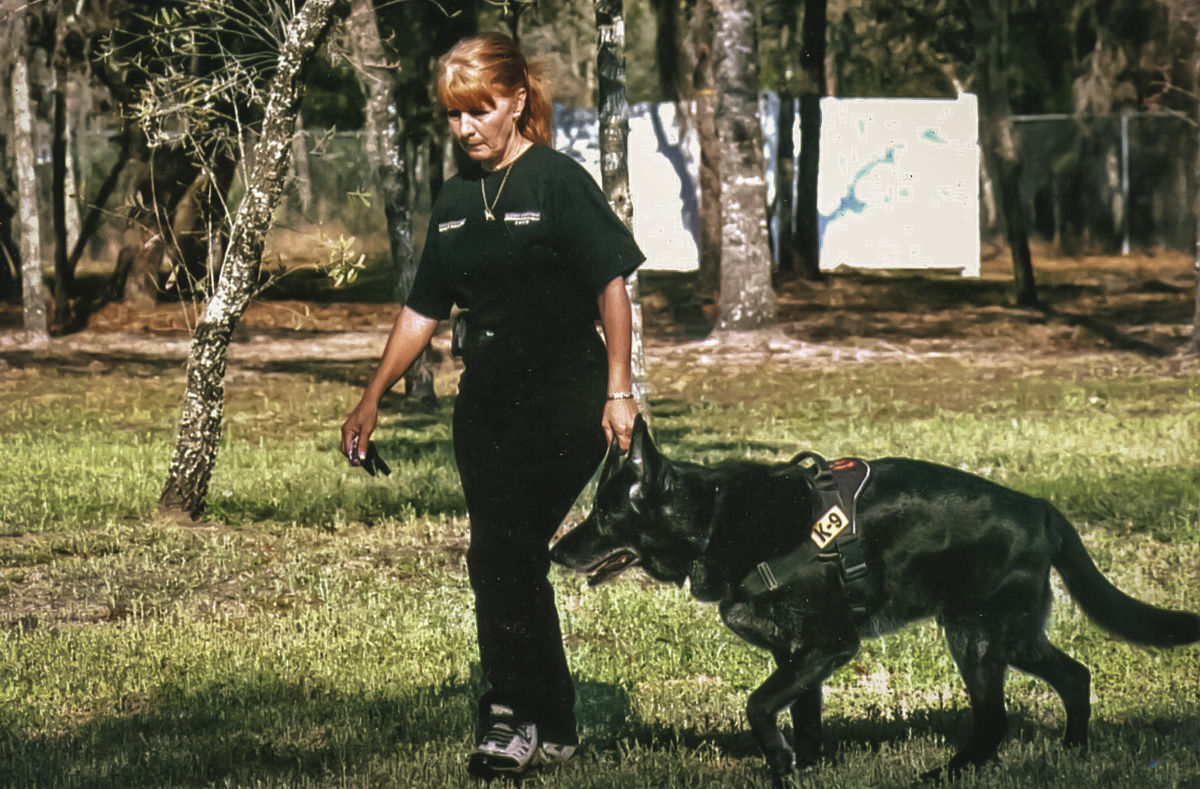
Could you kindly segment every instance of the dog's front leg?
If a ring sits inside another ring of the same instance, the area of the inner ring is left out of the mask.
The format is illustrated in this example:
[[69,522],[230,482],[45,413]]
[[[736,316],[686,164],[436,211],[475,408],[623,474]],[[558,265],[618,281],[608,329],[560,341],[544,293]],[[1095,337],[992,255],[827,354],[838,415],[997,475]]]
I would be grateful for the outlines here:
[[764,683],[750,695],[747,705],[747,719],[754,737],[763,753],[772,777],[772,784],[776,789],[792,785],[795,765],[793,751],[787,744],[782,732],[777,725],[777,715],[784,708],[791,704],[802,690],[797,680],[795,666],[785,662],[777,668]]
[[[855,649],[831,651],[811,647],[790,654],[778,654],[779,666],[763,684],[751,694],[747,706],[747,719],[752,732],[766,759],[775,788],[790,786],[796,764],[795,756],[777,725],[777,716],[784,709],[792,705],[797,731],[797,742],[801,749],[801,767],[811,767],[815,763],[819,745],[821,682],[854,654]],[[797,704],[801,715],[797,720]],[[801,742],[801,725],[804,738]]]
[[820,757],[821,740],[822,685],[818,684],[801,693],[791,707],[791,712],[793,723],[796,767],[801,770],[815,769]]
[[[791,705],[790,710],[793,723],[794,737],[795,767],[804,770],[815,768],[820,756],[822,696],[822,684],[818,684],[803,690]],[[775,653],[776,664],[780,666],[787,664],[792,660],[790,651],[778,650]]]

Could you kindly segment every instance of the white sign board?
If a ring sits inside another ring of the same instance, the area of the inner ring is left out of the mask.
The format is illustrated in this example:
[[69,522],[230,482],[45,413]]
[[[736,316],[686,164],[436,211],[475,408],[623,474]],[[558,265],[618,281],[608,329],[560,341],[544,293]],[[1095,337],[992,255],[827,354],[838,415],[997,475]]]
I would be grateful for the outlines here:
[[[822,131],[818,202],[821,237],[821,267],[928,268],[959,270],[965,275],[979,276],[979,163],[976,98],[968,94],[956,100],[864,99],[822,99]],[[674,104],[639,104],[630,111],[628,149],[634,235],[648,259],[645,268],[684,271],[697,269],[699,224],[698,145],[694,130],[681,134]],[[595,111],[557,108],[555,122],[555,147],[576,157],[600,181],[599,152]],[[768,179],[768,201],[773,200],[776,98],[768,95],[761,104]],[[793,140],[800,141],[797,117]]]
[[843,266],[886,269],[929,268],[959,270],[965,276],[979,276],[979,159],[977,105],[974,95],[965,94],[954,100],[872,99],[826,99],[821,101],[822,117],[818,202],[822,270]]
[[[698,268],[699,194],[697,179],[699,155],[697,138],[694,132],[680,133],[680,124],[674,103],[640,104],[630,110],[628,145],[628,171],[633,210],[633,233],[641,249],[647,256],[645,268],[658,270],[693,271]],[[600,159],[595,112],[585,110],[561,110],[556,114],[555,147],[571,154],[591,172],[597,183],[601,182]]]

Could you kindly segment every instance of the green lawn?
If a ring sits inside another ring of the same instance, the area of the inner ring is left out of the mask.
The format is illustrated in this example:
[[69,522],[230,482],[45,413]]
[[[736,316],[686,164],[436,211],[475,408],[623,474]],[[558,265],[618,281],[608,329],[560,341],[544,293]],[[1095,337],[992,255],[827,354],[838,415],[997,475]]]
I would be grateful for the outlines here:
[[[395,473],[384,481],[348,468],[335,450],[336,428],[359,394],[354,385],[318,366],[283,375],[237,377],[231,381],[226,434],[210,495],[209,521],[199,526],[178,526],[154,513],[180,407],[183,374],[175,367],[140,367],[99,376],[47,368],[4,371],[0,386],[0,787],[469,787],[464,765],[480,683],[464,559],[468,528],[449,449],[449,404],[432,413],[394,406],[376,439]],[[949,359],[722,371],[684,358],[652,368],[654,427],[659,443],[673,457],[711,462],[734,455],[772,461],[809,447],[828,455],[908,455],[955,465],[1053,501],[1075,521],[1098,564],[1122,588],[1151,603],[1200,610],[1200,376],[1117,356],[1025,363]],[[555,571],[569,652],[577,676],[585,749],[570,765],[526,780],[527,786],[677,788],[759,786],[766,772],[744,723],[744,699],[770,672],[769,658],[722,629],[715,610],[635,573],[597,590]],[[1061,751],[1062,708],[1044,684],[1015,674],[1009,682],[1011,733],[998,763],[956,784],[967,787],[1200,787],[1200,648],[1143,651],[1096,631],[1061,594],[1052,615],[1051,638],[1093,670],[1092,748],[1086,756]],[[800,781],[811,787],[899,787],[947,759],[971,722],[960,680],[933,624],[868,644],[827,686],[825,765]]]

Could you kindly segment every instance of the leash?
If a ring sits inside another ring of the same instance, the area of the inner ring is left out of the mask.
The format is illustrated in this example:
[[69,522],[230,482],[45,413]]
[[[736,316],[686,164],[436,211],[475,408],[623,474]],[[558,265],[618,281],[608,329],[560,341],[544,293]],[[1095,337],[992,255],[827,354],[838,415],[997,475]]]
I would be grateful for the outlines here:
[[814,561],[832,561],[837,563],[842,586],[853,614],[865,614],[868,590],[866,581],[867,567],[857,529],[856,511],[858,498],[870,477],[870,466],[866,461],[856,458],[842,458],[829,463],[819,454],[806,451],[795,456],[780,473],[787,475],[799,473],[800,481],[811,489],[818,498],[817,512],[824,513],[810,525],[809,538],[791,553],[762,562],[742,580],[735,591],[743,598],[753,597],[784,585]]

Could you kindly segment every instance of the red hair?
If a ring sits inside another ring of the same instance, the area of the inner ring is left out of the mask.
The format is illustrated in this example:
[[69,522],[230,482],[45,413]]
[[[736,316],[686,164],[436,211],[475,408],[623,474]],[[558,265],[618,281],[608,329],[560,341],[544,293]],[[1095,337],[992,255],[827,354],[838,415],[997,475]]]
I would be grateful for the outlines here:
[[476,108],[494,109],[496,95],[513,96],[521,89],[526,90],[526,101],[515,126],[519,133],[536,143],[553,145],[552,123],[553,113],[547,82],[539,63],[527,61],[512,38],[500,33],[490,33],[463,39],[437,62],[437,88],[439,100],[448,109],[470,110]]

